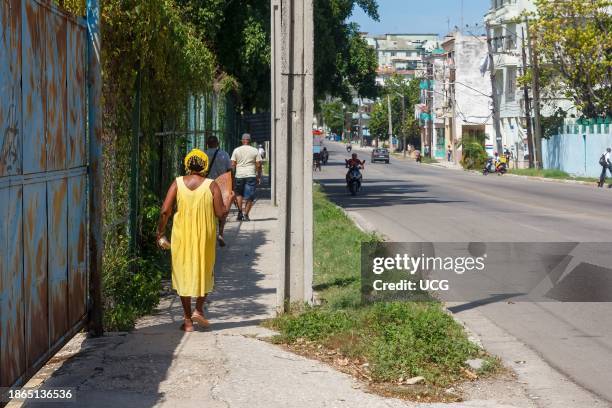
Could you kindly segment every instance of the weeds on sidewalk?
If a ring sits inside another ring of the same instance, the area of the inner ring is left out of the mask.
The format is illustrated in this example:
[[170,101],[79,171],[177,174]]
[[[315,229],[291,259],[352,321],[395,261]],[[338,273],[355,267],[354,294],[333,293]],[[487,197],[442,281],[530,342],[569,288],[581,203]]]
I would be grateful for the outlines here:
[[422,163],[429,164],[433,164],[438,163],[438,160],[435,158],[434,158],[423,156],[421,159]]
[[582,177],[574,177],[565,172],[561,170],[553,169],[544,169],[529,168],[525,169],[512,169],[508,172],[511,174],[526,176],[548,178],[555,179],[574,180],[579,181],[596,182],[599,180],[596,178]]
[[[360,246],[362,242],[378,240],[378,237],[364,233],[357,228],[341,209],[329,202],[321,191],[315,189],[314,204],[315,234],[314,250],[315,256],[314,282],[320,304],[314,307],[296,305],[290,312],[268,322],[268,325],[281,333],[272,340],[299,353],[322,360],[369,383],[372,389],[383,394],[422,401],[458,401],[460,396],[444,391],[455,383],[485,375],[498,369],[500,363],[469,341],[462,327],[436,302],[396,302],[362,305],[360,295]],[[470,358],[481,358],[486,361],[480,372],[472,372],[464,363]],[[410,379],[419,376],[424,377],[424,384],[408,385]]]

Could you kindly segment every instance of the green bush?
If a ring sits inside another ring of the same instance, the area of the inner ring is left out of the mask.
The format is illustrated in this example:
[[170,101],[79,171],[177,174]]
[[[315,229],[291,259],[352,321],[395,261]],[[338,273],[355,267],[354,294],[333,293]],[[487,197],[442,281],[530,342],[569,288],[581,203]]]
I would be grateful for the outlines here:
[[462,166],[466,169],[483,169],[487,159],[487,154],[485,149],[482,144],[477,141],[472,140],[462,141],[462,158],[461,162]]
[[106,331],[126,331],[132,329],[138,317],[151,313],[159,301],[161,284],[162,272],[156,262],[138,257],[132,258],[129,255],[127,239],[122,236],[112,242],[107,241],[104,254],[103,269],[104,326]]

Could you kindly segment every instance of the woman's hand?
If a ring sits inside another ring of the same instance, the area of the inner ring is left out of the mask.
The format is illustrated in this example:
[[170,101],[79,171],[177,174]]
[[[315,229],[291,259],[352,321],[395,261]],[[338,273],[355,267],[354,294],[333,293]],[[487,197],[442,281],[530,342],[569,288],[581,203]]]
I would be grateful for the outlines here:
[[167,223],[172,213],[172,211],[176,198],[178,188],[175,180],[169,188],[165,199],[160,211],[160,217],[158,223],[156,240],[159,247],[159,240],[164,236],[166,228]]

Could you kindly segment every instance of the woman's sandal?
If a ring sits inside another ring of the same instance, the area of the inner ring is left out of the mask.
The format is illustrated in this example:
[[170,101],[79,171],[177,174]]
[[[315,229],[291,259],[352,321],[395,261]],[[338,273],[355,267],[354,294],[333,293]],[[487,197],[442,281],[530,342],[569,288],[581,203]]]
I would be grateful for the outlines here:
[[199,325],[200,325],[205,328],[209,327],[210,326],[210,322],[202,315],[198,313],[193,313],[191,319]]
[[184,323],[180,326],[180,330],[187,332],[193,332],[195,330],[193,326],[193,323],[190,327],[186,327],[185,323]]

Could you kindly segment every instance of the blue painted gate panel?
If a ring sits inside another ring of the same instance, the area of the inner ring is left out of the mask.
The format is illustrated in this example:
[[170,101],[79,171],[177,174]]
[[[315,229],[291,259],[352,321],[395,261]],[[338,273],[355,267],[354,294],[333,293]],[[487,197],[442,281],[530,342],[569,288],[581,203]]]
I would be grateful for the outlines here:
[[87,102],[87,29],[84,19],[73,16],[46,1],[30,0],[1,0],[0,5],[0,184],[0,387],[23,384],[84,323],[88,310],[88,208]]
[[23,117],[23,173],[28,174],[46,171],[46,151],[45,128],[46,98],[44,83],[44,73],[45,51],[42,39],[45,32],[45,20],[42,6],[33,1],[23,1],[22,38],[22,61]]
[[21,26],[21,7],[20,0],[12,0],[2,2],[6,5],[0,8],[0,62],[0,108],[0,176],[12,175],[21,173],[21,123],[21,88],[20,84],[21,72],[21,36],[19,31]]

